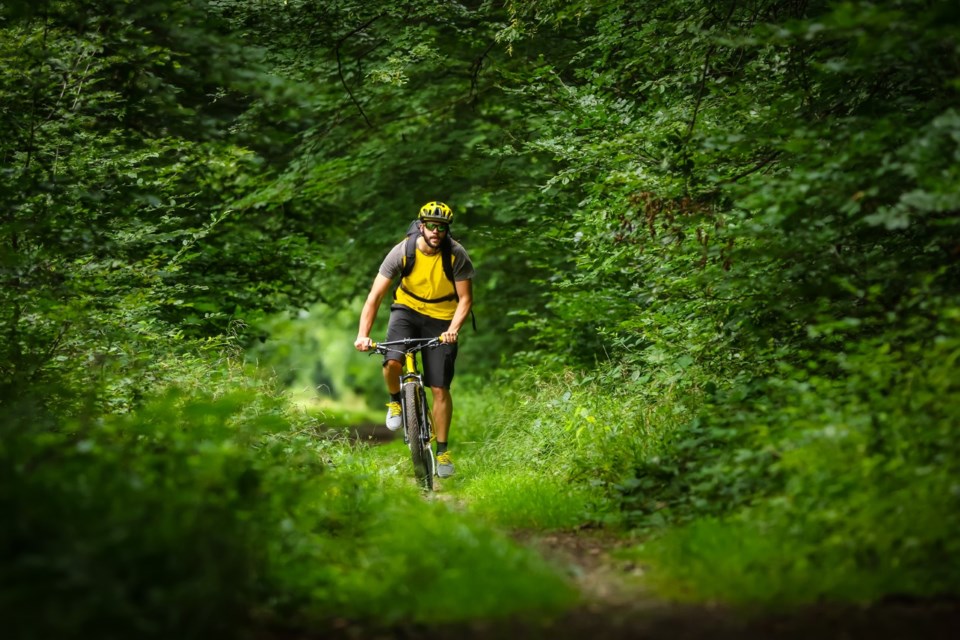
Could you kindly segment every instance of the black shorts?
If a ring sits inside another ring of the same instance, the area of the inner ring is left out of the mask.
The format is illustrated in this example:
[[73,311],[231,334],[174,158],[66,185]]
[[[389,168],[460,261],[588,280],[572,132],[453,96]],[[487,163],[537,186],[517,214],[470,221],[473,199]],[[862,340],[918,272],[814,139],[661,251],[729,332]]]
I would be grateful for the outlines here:
[[[394,304],[391,309],[386,338],[386,342],[408,338],[431,338],[438,337],[449,328],[450,321],[431,318],[402,305]],[[454,376],[455,361],[457,356],[457,344],[444,344],[438,347],[424,349],[420,352],[423,365],[423,379],[425,386],[449,388]],[[400,351],[388,351],[384,358],[384,366],[388,360],[403,362],[404,354]]]

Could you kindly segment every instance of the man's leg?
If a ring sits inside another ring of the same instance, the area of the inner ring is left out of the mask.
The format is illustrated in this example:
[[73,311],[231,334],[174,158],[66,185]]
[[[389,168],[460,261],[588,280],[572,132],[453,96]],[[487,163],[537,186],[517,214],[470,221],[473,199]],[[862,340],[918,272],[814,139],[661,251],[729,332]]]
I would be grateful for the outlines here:
[[[383,367],[384,380],[390,396],[390,400],[387,404],[386,427],[394,432],[402,427],[401,404],[401,389],[400,376],[402,372],[402,365],[400,360],[390,359],[384,360]],[[387,330],[387,342],[413,337],[417,335],[415,327],[411,326],[410,314],[401,309],[392,309]],[[388,354],[394,357],[403,358],[402,350]]]
[[437,473],[442,479],[454,475],[454,467],[450,453],[447,449],[449,431],[453,412],[452,396],[448,388],[432,386],[433,407],[432,414],[434,427],[437,439]]
[[400,393],[401,388],[400,383],[400,376],[402,372],[402,366],[400,362],[395,360],[388,360],[383,367],[383,376],[389,393],[392,397]]
[[452,419],[453,409],[452,397],[448,389],[441,387],[431,387],[433,402],[432,414],[433,422],[438,442],[447,443],[450,424]]
[[401,391],[400,378],[402,370],[402,365],[397,360],[387,360],[383,366],[383,374],[386,386],[391,399],[387,404],[387,411],[385,421],[386,427],[392,431],[396,431],[402,427]]
[[[454,376],[457,345],[453,343],[421,351],[424,373],[424,384],[430,388],[432,393],[432,422],[437,442],[436,455],[438,475],[442,478],[448,477],[454,474],[454,467],[450,453],[447,451],[448,439],[453,413],[453,405],[450,388]],[[426,318],[424,324],[425,335],[434,336],[441,335],[449,326],[449,321]]]

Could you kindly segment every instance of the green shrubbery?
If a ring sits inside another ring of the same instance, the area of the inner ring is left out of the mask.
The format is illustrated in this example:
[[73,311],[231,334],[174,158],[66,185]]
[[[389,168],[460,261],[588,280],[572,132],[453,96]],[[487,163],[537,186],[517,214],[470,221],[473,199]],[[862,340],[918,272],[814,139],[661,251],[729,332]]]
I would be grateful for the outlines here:
[[[529,153],[547,153],[559,165],[534,205],[565,213],[542,242],[564,246],[575,265],[550,278],[547,309],[526,315],[543,361],[583,373],[584,386],[547,385],[540,397],[525,388],[518,423],[499,438],[517,447],[546,424],[546,449],[533,436],[524,454],[561,477],[550,485],[594,483],[595,518],[616,522],[657,540],[644,555],[674,592],[727,599],[797,602],[824,598],[869,599],[900,593],[918,596],[960,592],[960,573],[952,568],[958,525],[958,447],[950,433],[957,423],[958,291],[958,194],[957,39],[960,14],[950,4],[903,1],[886,4],[851,2],[753,7],[697,2],[613,3],[616,8],[564,17],[548,6],[523,4],[514,37],[548,28],[582,31],[577,56],[548,57],[523,91],[527,99],[555,104],[544,118],[529,120]],[[606,440],[590,419],[623,427],[615,439]],[[636,418],[652,410],[658,418],[648,423]]]
[[924,596],[951,594],[960,591],[960,572],[948,559],[957,556],[960,506],[960,450],[952,433],[959,418],[960,396],[953,369],[960,350],[956,340],[943,337],[930,343],[904,346],[897,352],[869,340],[844,358],[842,375],[828,377],[794,371],[792,377],[768,380],[762,398],[739,406],[721,402],[709,407],[718,420],[752,434],[741,454],[739,471],[718,475],[729,490],[742,491],[738,473],[748,473],[757,453],[770,456],[759,467],[777,479],[741,494],[741,509],[684,509],[684,515],[722,514],[671,534],[650,549],[647,557],[700,595],[751,600],[809,601],[820,597],[867,600],[893,594]]
[[485,443],[475,446],[470,468],[477,477],[460,480],[460,490],[474,502],[472,508],[510,526],[566,526],[593,522],[626,529],[648,540],[636,553],[653,568],[651,578],[669,596],[754,603],[794,604],[822,599],[868,601],[896,594],[923,598],[960,592],[960,573],[950,561],[960,550],[955,540],[960,529],[960,450],[952,434],[959,421],[960,391],[953,373],[960,351],[957,339],[943,335],[929,342],[892,346],[870,339],[850,343],[840,357],[821,357],[794,368],[782,361],[775,374],[734,379],[720,387],[698,382],[694,371],[687,381],[710,392],[670,395],[662,381],[671,378],[670,367],[642,387],[625,382],[619,389],[556,379],[532,380],[510,392],[493,391],[498,405],[486,409],[472,398],[465,439],[489,430]]
[[[151,3],[99,1],[4,5],[0,193],[0,354],[0,507],[5,512],[2,612],[18,635],[207,635],[255,620],[369,617],[377,621],[443,619],[553,606],[569,595],[541,567],[494,534],[418,496],[401,482],[403,458],[333,444],[280,397],[271,381],[238,366],[234,332],[260,343],[252,353],[306,397],[356,401],[381,384],[373,362],[354,356],[340,326],[356,327],[356,310],[320,309],[364,296],[375,267],[423,198],[449,194],[479,269],[475,292],[482,335],[464,346],[461,369],[489,379],[503,363],[534,363],[528,380],[507,369],[495,388],[460,395],[452,440],[461,473],[451,482],[476,512],[507,526],[567,527],[586,522],[620,526],[652,540],[640,553],[666,590],[696,597],[784,601],[957,593],[957,382],[960,116],[957,112],[958,12],[950,2],[723,3],[683,0],[578,3],[575,11],[559,2],[462,3],[168,3],[161,16]],[[249,331],[242,324],[294,306],[325,315],[310,327],[277,317]],[[411,575],[442,574],[423,597],[410,596]]]
[[267,548],[278,519],[296,494],[290,480],[278,479],[273,466],[286,461],[274,451],[266,455],[252,446],[284,423],[277,415],[248,414],[254,403],[240,391],[225,397],[167,395],[132,413],[120,416],[45,416],[9,413],[0,450],[0,468],[3,478],[0,501],[5,514],[3,609],[12,637],[171,637],[198,637],[236,627],[238,618],[245,618],[268,566]]
[[[483,525],[455,513],[441,503],[425,502],[398,463],[391,473],[385,451],[358,448],[321,430],[313,420],[290,412],[284,395],[252,369],[229,367],[227,358],[207,369],[208,390],[170,388],[127,414],[80,413],[71,417],[36,410],[11,398],[0,446],[0,507],[6,515],[0,538],[4,552],[0,604],[9,637],[203,637],[240,634],[242,630],[277,624],[330,624],[334,619],[363,621],[367,625],[455,620],[557,609],[574,597],[568,587],[539,559]],[[401,451],[389,451],[398,462],[407,460]]]

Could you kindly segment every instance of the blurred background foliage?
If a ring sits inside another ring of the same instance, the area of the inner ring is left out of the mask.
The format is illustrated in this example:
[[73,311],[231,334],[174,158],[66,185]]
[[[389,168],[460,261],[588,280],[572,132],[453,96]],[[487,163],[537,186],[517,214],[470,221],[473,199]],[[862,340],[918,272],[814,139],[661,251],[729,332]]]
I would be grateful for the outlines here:
[[[458,380],[460,436],[476,473],[454,483],[489,518],[509,526],[615,525],[651,541],[635,551],[654,567],[665,593],[787,602],[955,594],[960,457],[956,436],[960,342],[960,100],[960,9],[954,1],[598,1],[284,0],[38,0],[0,5],[0,399],[5,417],[0,441],[10,573],[3,601],[24,614],[74,600],[84,584],[103,584],[99,604],[84,599],[50,636],[72,628],[200,635],[230,621],[229,611],[324,617],[338,594],[373,588],[358,575],[318,559],[345,519],[380,518],[382,477],[336,460],[318,426],[333,411],[379,405],[379,371],[368,358],[350,352],[357,311],[383,257],[425,200],[444,199],[456,212],[455,232],[476,262],[475,307],[480,333],[465,335]],[[246,585],[220,600],[195,598],[224,584]],[[525,597],[549,607],[566,598],[559,589]],[[276,543],[278,531],[292,531],[289,547]],[[144,567],[163,563],[162,581]],[[396,580],[411,567],[396,559]]]

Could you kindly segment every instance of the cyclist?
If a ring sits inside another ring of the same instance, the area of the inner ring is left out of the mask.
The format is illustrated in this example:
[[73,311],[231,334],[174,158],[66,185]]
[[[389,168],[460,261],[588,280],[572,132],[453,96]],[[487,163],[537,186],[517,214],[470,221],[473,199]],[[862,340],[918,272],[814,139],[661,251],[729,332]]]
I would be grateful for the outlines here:
[[[453,475],[454,467],[448,447],[448,436],[453,413],[453,404],[450,391],[457,351],[458,334],[472,308],[472,283],[474,267],[465,249],[450,237],[450,227],[454,215],[449,205],[431,200],[419,210],[415,251],[406,251],[407,238],[392,248],[383,261],[362,309],[355,346],[360,352],[371,349],[370,332],[380,305],[395,278],[401,277],[391,308],[386,341],[441,336],[443,345],[421,351],[424,384],[432,389],[432,415],[437,441],[437,473],[441,478]],[[387,404],[386,425],[391,431],[402,427],[400,377],[402,370],[403,353],[390,351],[384,358],[383,373],[390,399]],[[411,259],[413,267],[405,267]]]

